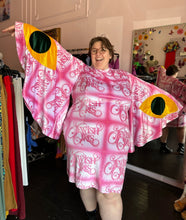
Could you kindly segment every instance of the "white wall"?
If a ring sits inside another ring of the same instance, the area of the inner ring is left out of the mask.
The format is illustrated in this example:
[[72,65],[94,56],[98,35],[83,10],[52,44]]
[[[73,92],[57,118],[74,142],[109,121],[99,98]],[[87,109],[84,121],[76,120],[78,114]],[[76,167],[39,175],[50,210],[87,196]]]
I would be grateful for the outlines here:
[[[120,0],[116,1],[108,0],[55,0],[51,1],[43,0],[18,0],[9,2],[11,3],[10,13],[11,19],[1,22],[0,23],[0,30],[11,25],[17,20],[29,23],[41,29],[48,29],[56,27],[61,27],[61,42],[64,48],[69,49],[87,47],[90,39],[98,34],[103,34],[109,37],[115,46],[116,52],[120,52],[120,68],[130,71],[132,48],[132,33],[133,29],[137,29],[154,26],[164,25],[172,23],[182,23],[186,22],[186,7],[185,0],[170,1],[166,0],[162,1],[158,0],[154,1],[144,0],[139,1],[133,0]],[[4,62],[13,69],[21,70],[21,68],[16,54],[15,41],[8,35],[0,33],[0,51],[3,52],[4,58]]]

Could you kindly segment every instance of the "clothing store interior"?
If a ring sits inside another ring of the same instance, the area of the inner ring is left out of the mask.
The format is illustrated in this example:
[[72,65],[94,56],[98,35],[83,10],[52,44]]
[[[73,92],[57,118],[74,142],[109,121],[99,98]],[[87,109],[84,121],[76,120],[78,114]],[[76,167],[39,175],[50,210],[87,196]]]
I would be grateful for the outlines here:
[[[14,83],[14,94],[15,100],[12,101],[12,109],[16,109],[12,117],[17,118],[14,127],[14,135],[18,138],[23,150],[20,154],[15,156],[14,161],[16,161],[16,177],[19,184],[19,189],[17,195],[20,199],[17,209],[12,209],[7,215],[8,220],[20,219],[31,220],[35,220],[86,219],[84,208],[77,189],[74,184],[68,182],[66,170],[66,161],[67,163],[65,141],[62,133],[59,140],[51,139],[43,134],[39,126],[28,110],[21,96],[21,90],[24,84],[24,73],[10,68],[4,61],[4,54],[0,52],[0,71],[1,75],[11,77]],[[177,139],[175,128],[170,128],[167,145],[173,151],[170,153],[160,152],[160,139],[153,140],[142,147],[135,147],[135,152],[128,155],[128,160],[126,170],[126,177],[122,193],[124,204],[123,219],[132,220],[137,219],[149,220],[180,219],[180,213],[174,212],[173,203],[181,195],[183,188],[183,172],[184,156],[177,153],[178,140]],[[159,66],[168,66],[174,64],[179,67],[178,79],[184,82],[186,78],[186,24],[177,24],[133,30],[132,48],[131,73],[132,74],[149,83],[156,84],[156,80]],[[88,53],[88,48],[82,47],[67,49],[67,51],[88,65],[91,65],[90,57]],[[114,58],[109,68],[120,69],[120,51],[115,51]],[[51,29],[51,32],[46,32],[60,42],[59,34],[61,30]],[[22,180],[17,176],[22,172]],[[56,30],[58,32],[57,37],[53,35]],[[17,131],[22,134],[18,137]]]

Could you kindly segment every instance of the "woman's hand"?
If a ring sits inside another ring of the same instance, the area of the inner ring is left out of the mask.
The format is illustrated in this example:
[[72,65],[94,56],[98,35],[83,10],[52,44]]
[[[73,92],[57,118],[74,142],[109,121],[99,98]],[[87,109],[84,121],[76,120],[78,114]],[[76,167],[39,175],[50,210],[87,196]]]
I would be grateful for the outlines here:
[[13,36],[15,35],[15,25],[13,25],[9,27],[2,30],[2,32],[6,33],[10,33],[12,37]]

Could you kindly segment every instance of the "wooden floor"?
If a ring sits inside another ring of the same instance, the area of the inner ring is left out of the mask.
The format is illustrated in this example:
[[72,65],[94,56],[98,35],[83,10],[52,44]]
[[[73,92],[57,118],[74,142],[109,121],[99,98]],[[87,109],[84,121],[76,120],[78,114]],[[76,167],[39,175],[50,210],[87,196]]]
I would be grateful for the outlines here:
[[183,169],[184,157],[183,155],[179,155],[177,154],[175,148],[173,153],[168,154],[164,153],[160,153],[159,148],[160,150],[160,142],[158,139],[152,141],[148,143],[143,147],[136,147],[135,152],[131,154],[129,154],[128,159],[128,163],[131,165],[150,171],[160,175],[162,177],[167,177],[173,179],[173,181],[178,183],[174,185],[181,185],[183,182]]
[[[68,182],[66,171],[66,161],[61,159],[55,159],[54,155],[49,155],[51,156],[29,163],[29,186],[25,187],[26,213],[26,220],[87,220],[84,208],[79,195],[79,192],[75,185]],[[148,220],[181,220],[180,213],[175,212],[173,208],[173,202],[181,195],[182,191],[181,189],[168,185],[127,169],[126,174],[124,187],[122,193],[124,211],[122,220],[133,220],[137,219]],[[15,216],[8,216],[7,220],[14,220]]]

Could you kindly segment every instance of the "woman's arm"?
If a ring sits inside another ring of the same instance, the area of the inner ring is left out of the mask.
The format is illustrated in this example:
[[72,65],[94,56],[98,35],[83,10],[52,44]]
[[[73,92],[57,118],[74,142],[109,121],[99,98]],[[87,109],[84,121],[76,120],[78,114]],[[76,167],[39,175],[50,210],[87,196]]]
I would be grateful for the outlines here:
[[6,32],[11,34],[11,36],[15,36],[15,25],[11,25],[13,26],[9,26],[9,27],[2,30],[2,32],[6,33]]

